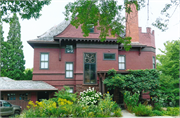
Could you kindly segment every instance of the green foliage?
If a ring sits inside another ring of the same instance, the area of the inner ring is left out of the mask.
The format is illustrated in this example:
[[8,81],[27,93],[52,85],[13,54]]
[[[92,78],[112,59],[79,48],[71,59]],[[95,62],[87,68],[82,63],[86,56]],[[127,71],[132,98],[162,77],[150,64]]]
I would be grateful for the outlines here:
[[24,73],[23,73],[25,69],[24,65],[25,63],[23,51],[22,49],[23,47],[21,40],[21,33],[19,20],[16,14],[14,14],[11,20],[10,24],[10,28],[7,39],[8,38],[7,42],[3,42],[2,47],[1,58],[1,74],[4,76],[14,79],[19,80],[23,78]]
[[174,41],[169,42],[171,41],[166,41],[168,42],[164,43],[165,49],[164,51],[160,49],[159,50],[164,54],[158,54],[156,57],[159,62],[158,64],[157,62],[157,70],[161,71],[163,74],[168,75],[173,77],[171,78],[178,79],[179,77],[179,71],[180,67],[179,65],[180,59],[179,55],[180,49],[180,40],[172,40]]
[[129,70],[130,73],[126,75],[116,74],[116,70],[112,69],[111,68],[108,72],[108,77],[102,82],[107,86],[109,90],[114,89],[116,88],[114,87],[118,87],[118,88],[134,92],[140,92],[144,90],[144,92],[150,91],[153,94],[155,94],[155,90],[160,87],[159,79],[159,75],[158,71],[154,69],[138,70]]
[[180,108],[178,107],[167,107],[167,110],[166,115],[175,116],[176,116],[180,115]]
[[[57,96],[60,96],[56,102],[52,99],[47,100],[43,100],[40,102],[36,101],[36,104],[35,104],[31,101],[30,100],[28,107],[27,105],[28,110],[24,110],[22,114],[19,116],[17,117],[121,117],[122,115],[121,110],[117,103],[116,104],[113,100],[112,102],[112,96],[111,98],[110,94],[106,94],[103,99],[100,99],[99,103],[95,105],[94,104],[86,105],[85,106],[81,104],[77,103],[77,98],[76,101],[72,102],[66,99],[62,99],[65,98],[70,98],[68,97],[67,97],[67,93],[64,91],[66,90],[62,90],[57,93],[62,93]],[[76,94],[72,95],[75,96],[76,96]],[[62,94],[63,93],[64,93],[66,94]],[[65,88],[67,88],[66,86]],[[64,97],[62,96],[64,95]]]
[[4,34],[3,30],[2,17],[1,12],[0,14],[0,44],[4,41],[3,32]]
[[105,93],[104,99],[100,99],[100,103],[99,101],[97,109],[98,108],[99,109],[99,113],[98,114],[103,116],[98,116],[101,117],[106,117],[111,116],[111,113],[113,117],[121,117],[122,116],[120,106],[119,108],[118,104],[113,101],[112,100],[112,95],[111,97],[109,93],[107,93],[106,95]]
[[176,80],[171,77],[171,76],[163,74],[161,74],[160,77],[160,81],[161,85],[160,90],[166,95],[167,99],[164,103],[165,106],[178,106],[179,104],[179,98],[180,100],[179,93],[179,81],[177,78]]
[[133,112],[134,112],[136,116],[150,116],[152,112],[152,107],[151,106],[147,106],[140,104],[139,105],[134,107]]
[[156,103],[163,104],[163,103],[166,99],[167,96],[162,93],[163,92],[159,90],[160,86],[159,77],[159,73],[158,71],[154,69],[136,70],[129,70],[130,73],[126,75],[116,74],[116,72],[114,69],[110,69],[108,73],[108,77],[102,82],[108,87],[109,90],[114,89],[117,87],[118,88],[122,91],[127,90],[125,91],[129,91],[133,93],[136,92],[140,92],[141,95],[143,90],[143,92],[150,92],[151,100],[153,101],[152,104],[153,106],[155,102]]
[[106,86],[108,89],[109,90],[117,88],[116,87],[120,88],[121,86],[121,88],[125,87],[125,80],[124,82],[125,77],[124,76],[120,74],[116,74],[116,70],[115,69],[111,69],[107,72],[108,76],[103,82]]
[[74,94],[69,92],[70,88],[68,86],[64,86],[64,89],[60,89],[62,90],[54,93],[56,94],[54,96],[56,97],[51,99],[56,102],[57,102],[59,98],[65,99],[70,101],[75,102],[77,99],[77,93]]
[[18,13],[21,17],[23,19],[27,19],[34,18],[36,19],[40,17],[41,16],[40,11],[41,11],[43,6],[48,5],[49,5],[51,0],[47,0],[41,1],[43,0],[37,0],[33,1],[29,0],[24,1],[20,0],[1,0],[0,3],[0,7],[2,16],[3,16],[2,20],[6,22],[10,22],[10,18],[9,17],[12,12],[12,14],[14,13]]
[[152,112],[153,117],[154,116],[161,116],[165,115],[164,111],[154,110]]
[[31,69],[25,69],[24,73],[24,77],[20,79],[25,80],[32,80],[33,74],[33,68]]
[[[173,15],[176,10],[180,4],[178,1],[179,0],[171,0],[171,3],[165,4],[164,8],[161,10],[161,15],[163,16],[158,17],[154,23],[152,23],[152,25],[163,31],[166,31],[168,28],[168,24],[170,20],[170,19]],[[174,8],[174,12],[173,13],[171,12],[172,8]]]
[[[111,36],[115,37],[115,35],[118,35],[119,36],[125,33],[125,24],[124,26],[125,19],[126,18],[121,15],[121,11],[126,8],[126,12],[129,14],[131,11],[132,13],[130,5],[134,4],[137,6],[137,10],[141,9],[139,3],[143,4],[144,2],[144,0],[138,0],[141,2],[133,1],[125,1],[125,6],[123,5],[118,5],[116,0],[78,0],[70,3],[65,6],[65,8],[66,10],[64,14],[66,16],[66,20],[71,19],[71,24],[77,28],[81,25],[81,28],[84,34],[84,38],[88,36],[90,32],[88,29],[89,29],[89,25],[87,24],[94,24],[94,26],[97,26],[97,29],[100,30],[100,34],[99,39],[100,37],[101,41],[105,41],[107,36]],[[131,37],[127,37],[123,38],[118,36],[117,41],[124,44],[126,50],[128,50],[132,47],[129,45],[131,42]]]
[[139,96],[140,94],[139,93],[135,93],[133,94],[128,91],[125,91],[124,96],[124,102],[126,103],[127,107],[128,110],[131,111],[132,111],[133,107],[137,106],[139,101]]
[[159,70],[162,74],[160,76],[160,81],[161,85],[160,90],[168,97],[166,102],[166,106],[178,106],[179,104],[180,97],[179,96],[179,69],[180,69],[179,65],[180,59],[179,55],[180,49],[179,44],[180,46],[180,41],[178,40],[173,40],[172,42],[168,41],[165,43],[164,44],[165,48],[164,52],[163,50],[159,50],[164,54],[158,54],[157,57],[157,61],[158,59],[159,63],[157,63],[157,70]]

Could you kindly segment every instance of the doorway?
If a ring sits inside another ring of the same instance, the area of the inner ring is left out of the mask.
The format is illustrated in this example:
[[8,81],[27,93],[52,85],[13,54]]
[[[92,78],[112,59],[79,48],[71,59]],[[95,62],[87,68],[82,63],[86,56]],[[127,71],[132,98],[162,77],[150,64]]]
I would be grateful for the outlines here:
[[43,99],[49,99],[49,92],[45,91],[41,92],[38,92],[38,101],[41,101]]

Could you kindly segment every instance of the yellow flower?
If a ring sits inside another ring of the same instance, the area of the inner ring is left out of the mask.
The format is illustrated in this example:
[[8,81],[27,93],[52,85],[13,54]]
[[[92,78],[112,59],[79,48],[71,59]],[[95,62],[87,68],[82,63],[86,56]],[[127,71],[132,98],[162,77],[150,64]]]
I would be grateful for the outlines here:
[[109,94],[109,91],[106,92]]
[[31,106],[27,106],[28,110],[30,107]]

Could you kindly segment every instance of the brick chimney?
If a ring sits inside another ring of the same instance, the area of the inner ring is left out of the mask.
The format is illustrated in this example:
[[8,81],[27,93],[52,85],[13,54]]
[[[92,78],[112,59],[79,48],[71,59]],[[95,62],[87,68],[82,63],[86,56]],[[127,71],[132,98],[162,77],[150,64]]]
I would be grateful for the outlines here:
[[129,13],[131,14],[126,13],[126,37],[132,37],[131,42],[139,42],[139,36],[138,21],[138,10],[137,12],[135,4],[132,4],[130,5],[132,12]]

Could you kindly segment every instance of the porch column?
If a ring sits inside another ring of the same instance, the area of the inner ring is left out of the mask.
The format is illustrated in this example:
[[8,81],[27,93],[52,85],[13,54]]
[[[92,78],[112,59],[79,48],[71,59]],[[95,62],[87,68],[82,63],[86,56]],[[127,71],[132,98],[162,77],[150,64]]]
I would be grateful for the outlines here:
[[[107,73],[102,73],[102,81],[103,82],[105,78],[106,74]],[[102,88],[102,90],[103,88],[102,93],[105,94],[105,85],[103,83],[101,84],[103,84]]]
[[102,82],[101,84],[102,81],[100,76],[99,79],[99,90],[102,94]]

